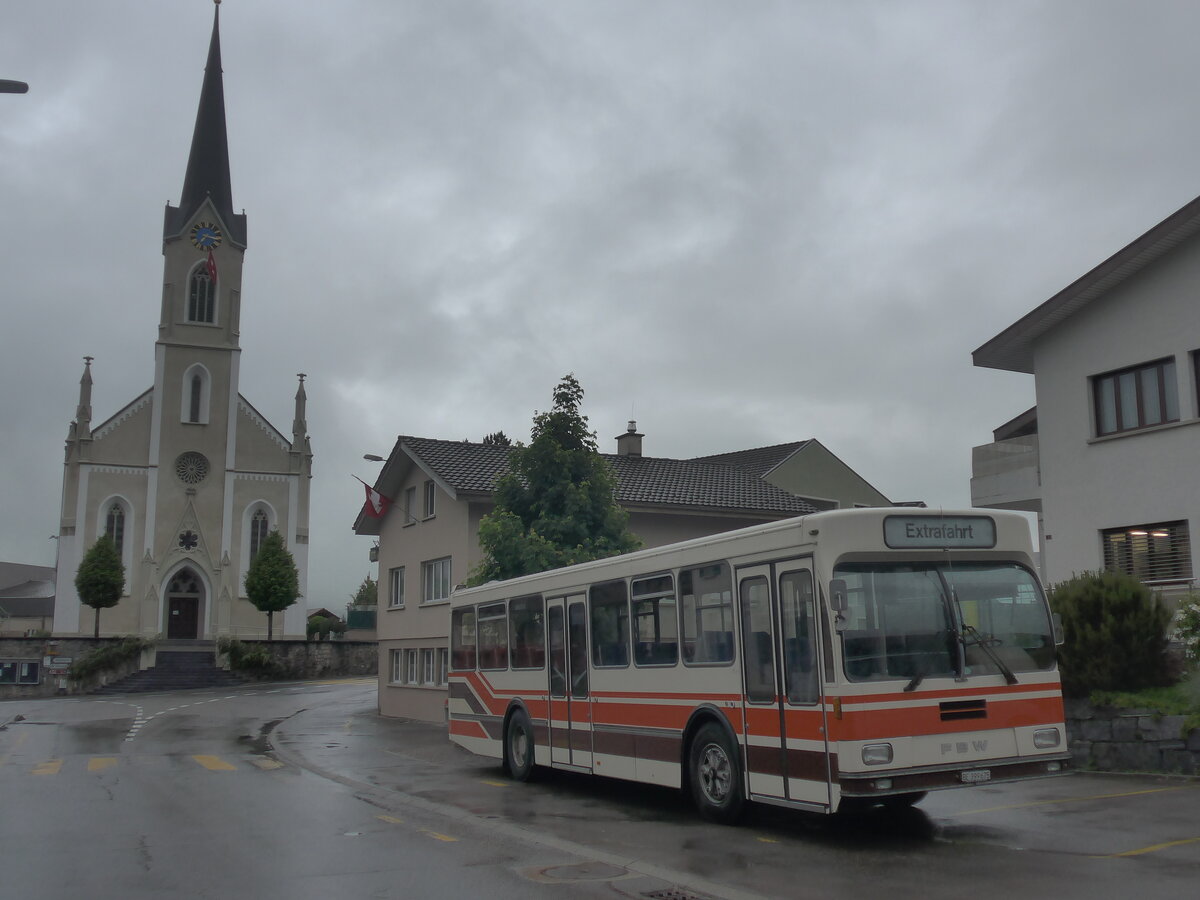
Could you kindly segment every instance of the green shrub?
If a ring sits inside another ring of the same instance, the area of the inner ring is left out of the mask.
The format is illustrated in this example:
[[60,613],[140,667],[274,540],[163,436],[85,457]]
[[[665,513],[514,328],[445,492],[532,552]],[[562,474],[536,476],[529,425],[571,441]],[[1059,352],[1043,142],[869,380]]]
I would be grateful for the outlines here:
[[1183,646],[1188,660],[1193,667],[1200,665],[1200,594],[1190,593],[1180,601],[1175,625],[1176,634]]
[[1064,693],[1072,697],[1084,697],[1095,691],[1128,691],[1171,684],[1166,647],[1171,613],[1147,587],[1132,577],[1112,572],[1079,574],[1051,588],[1049,594],[1050,606],[1061,617],[1065,641],[1058,654]]
[[248,646],[236,638],[223,636],[218,638],[217,647],[219,652],[228,655],[231,669],[259,677],[269,677],[281,675],[283,669],[268,649],[262,646]]
[[105,672],[114,670],[122,664],[140,655],[141,652],[154,646],[154,642],[137,636],[128,636],[115,643],[108,643],[94,649],[74,660],[68,670],[69,677],[75,680],[83,680]]

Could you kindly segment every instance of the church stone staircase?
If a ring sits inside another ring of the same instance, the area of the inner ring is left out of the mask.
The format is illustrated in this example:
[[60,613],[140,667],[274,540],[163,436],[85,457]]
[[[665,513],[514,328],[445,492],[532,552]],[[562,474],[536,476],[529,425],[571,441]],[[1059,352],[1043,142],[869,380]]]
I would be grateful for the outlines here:
[[224,688],[243,685],[248,683],[234,674],[215,665],[215,647],[213,641],[170,641],[160,643],[156,652],[156,661],[153,667],[133,673],[117,681],[112,682],[93,692],[100,694],[179,691],[184,690]]

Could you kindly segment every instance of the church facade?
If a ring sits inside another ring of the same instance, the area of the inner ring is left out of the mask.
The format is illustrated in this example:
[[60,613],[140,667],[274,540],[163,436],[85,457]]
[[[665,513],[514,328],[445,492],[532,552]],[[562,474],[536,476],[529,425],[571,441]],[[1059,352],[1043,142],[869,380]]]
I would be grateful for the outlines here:
[[83,554],[105,533],[113,537],[125,568],[125,593],[117,606],[100,611],[102,635],[136,634],[169,639],[209,639],[221,636],[265,637],[268,619],[245,598],[244,576],[266,535],[278,529],[300,572],[300,599],[274,620],[276,636],[303,638],[305,632],[309,507],[312,456],[306,421],[304,374],[300,376],[290,437],[277,429],[258,412],[239,390],[241,278],[246,244],[246,215],[233,212],[217,7],[193,138],[179,206],[166,206],[163,235],[164,271],[152,386],[106,420],[92,425],[92,357],[86,357],[75,420],[70,425],[66,445],[54,620],[54,635],[92,634],[94,610],[81,604],[73,583]]

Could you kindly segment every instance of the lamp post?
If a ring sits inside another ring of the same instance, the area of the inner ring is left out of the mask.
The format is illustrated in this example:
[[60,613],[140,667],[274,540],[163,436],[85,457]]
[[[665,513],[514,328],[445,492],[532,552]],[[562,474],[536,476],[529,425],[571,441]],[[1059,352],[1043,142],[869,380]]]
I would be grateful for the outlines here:
[[17,93],[22,94],[28,92],[28,84],[24,82],[5,79],[0,79],[0,93]]

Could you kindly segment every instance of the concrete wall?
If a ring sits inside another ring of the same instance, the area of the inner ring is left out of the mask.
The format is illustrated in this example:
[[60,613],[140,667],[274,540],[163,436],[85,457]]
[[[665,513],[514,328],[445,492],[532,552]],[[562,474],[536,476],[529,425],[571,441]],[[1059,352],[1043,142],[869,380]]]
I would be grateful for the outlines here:
[[375,642],[331,641],[290,641],[242,641],[249,648],[265,648],[283,671],[268,676],[272,679],[303,680],[340,677],[371,676],[377,674],[378,658]]

